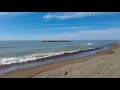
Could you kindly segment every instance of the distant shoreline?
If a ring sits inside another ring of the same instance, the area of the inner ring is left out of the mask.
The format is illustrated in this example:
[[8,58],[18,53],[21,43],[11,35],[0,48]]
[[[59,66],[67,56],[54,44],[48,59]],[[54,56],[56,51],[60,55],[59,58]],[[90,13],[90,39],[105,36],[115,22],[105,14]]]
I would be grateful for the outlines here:
[[70,42],[72,41],[62,40],[45,40],[43,41],[41,42]]

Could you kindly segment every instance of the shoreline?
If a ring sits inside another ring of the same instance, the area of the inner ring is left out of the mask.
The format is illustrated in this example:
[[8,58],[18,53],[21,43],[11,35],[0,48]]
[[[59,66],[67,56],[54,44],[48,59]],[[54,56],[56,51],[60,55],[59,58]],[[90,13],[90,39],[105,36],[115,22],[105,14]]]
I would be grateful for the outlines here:
[[109,49],[101,51],[98,52],[98,53],[88,56],[83,57],[79,59],[74,59],[62,61],[50,63],[51,64],[44,65],[33,67],[22,69],[17,70],[9,72],[1,76],[0,77],[3,78],[1,77],[6,78],[11,78],[9,77],[18,78],[29,78],[33,77],[38,74],[42,74],[41,73],[56,69],[62,67],[66,65],[77,63],[80,63],[88,61],[89,59],[94,57],[110,54],[115,52],[112,52],[112,48],[113,49],[119,48],[117,46],[118,42],[113,44],[115,45]]
[[51,56],[49,57],[39,59],[27,61],[26,62],[16,63],[8,64],[0,65],[0,76],[5,74],[16,70],[28,68],[40,66],[46,65],[52,63],[58,62],[66,60],[77,59],[88,56],[96,54],[96,52],[102,51],[103,50],[107,50],[107,49],[112,47],[113,44],[110,44],[108,45],[95,48],[91,48],[83,50],[80,50],[72,52],[67,52],[63,54]]

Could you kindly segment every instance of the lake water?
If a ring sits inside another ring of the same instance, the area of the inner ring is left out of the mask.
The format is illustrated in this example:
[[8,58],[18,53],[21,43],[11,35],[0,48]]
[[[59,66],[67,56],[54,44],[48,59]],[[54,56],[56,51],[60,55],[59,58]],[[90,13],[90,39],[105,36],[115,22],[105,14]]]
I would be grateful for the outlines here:
[[78,41],[62,42],[50,42],[34,41],[0,41],[0,65],[7,64],[23,62],[36,60],[38,59],[45,58],[57,55],[60,55],[66,53],[71,53],[73,52],[85,50],[93,48],[102,47],[108,45],[109,45],[114,41],[106,40],[78,40]]

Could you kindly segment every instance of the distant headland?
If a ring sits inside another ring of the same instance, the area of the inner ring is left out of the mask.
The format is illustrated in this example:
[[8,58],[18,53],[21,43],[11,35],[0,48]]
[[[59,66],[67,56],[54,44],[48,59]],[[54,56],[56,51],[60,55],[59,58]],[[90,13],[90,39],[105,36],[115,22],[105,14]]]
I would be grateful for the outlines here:
[[70,42],[72,41],[62,40],[45,40],[43,41],[41,42]]

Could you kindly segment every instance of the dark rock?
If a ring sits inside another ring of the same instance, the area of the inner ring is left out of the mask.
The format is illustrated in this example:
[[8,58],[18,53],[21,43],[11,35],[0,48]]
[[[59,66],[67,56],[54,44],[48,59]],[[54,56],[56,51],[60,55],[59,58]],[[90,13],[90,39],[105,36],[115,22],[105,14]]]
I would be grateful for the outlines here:
[[60,40],[56,41],[58,40],[50,40],[46,41],[41,41],[44,42],[69,42],[71,41]]

